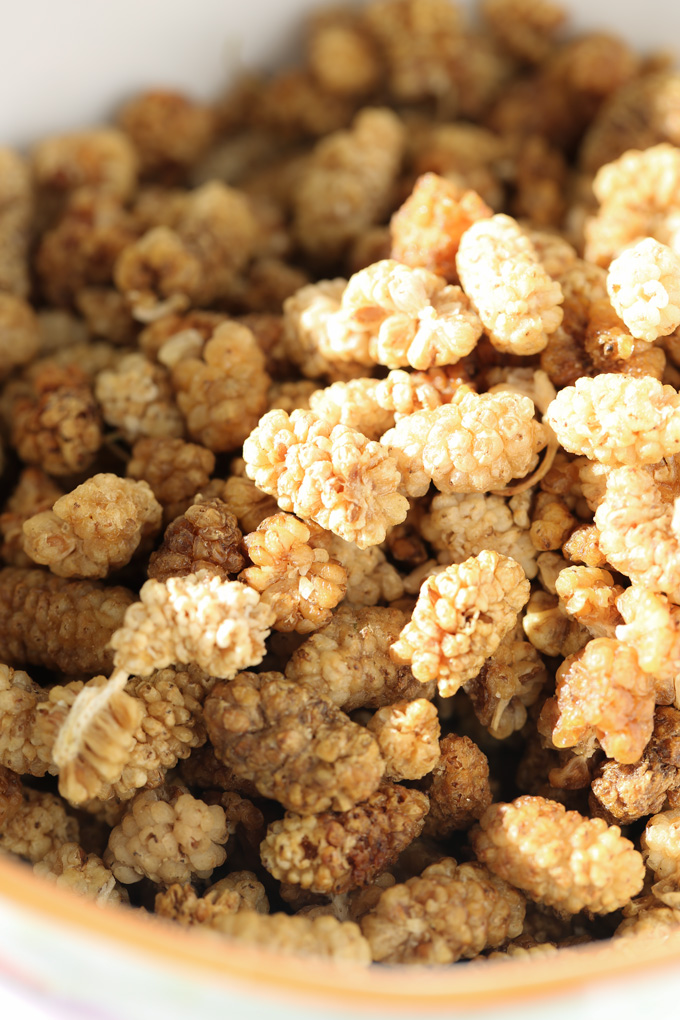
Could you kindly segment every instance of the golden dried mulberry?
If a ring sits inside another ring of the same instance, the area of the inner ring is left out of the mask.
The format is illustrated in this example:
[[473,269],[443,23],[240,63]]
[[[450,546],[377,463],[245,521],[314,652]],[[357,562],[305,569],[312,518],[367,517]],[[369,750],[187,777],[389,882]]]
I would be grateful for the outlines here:
[[518,624],[502,641],[492,656],[486,660],[477,676],[467,682],[463,687],[471,702],[478,720],[497,739],[503,739],[523,727],[527,719],[527,708],[536,703],[547,680],[547,671],[541,657],[531,643],[523,640],[522,626]]
[[267,391],[271,380],[265,371],[265,358],[252,332],[242,325],[232,321],[219,325],[198,356],[183,357],[173,362],[171,372],[178,405],[184,416],[189,434],[213,452],[231,451],[239,447],[257,423],[267,404]]
[[13,854],[34,864],[42,860],[49,854],[58,850],[64,843],[78,841],[78,821],[66,813],[65,807],[61,799],[50,793],[23,788],[23,803],[7,822],[0,833],[0,852]]
[[612,638],[596,638],[589,642],[582,650],[567,658],[559,668],[556,676],[557,722],[552,731],[552,742],[559,747],[570,747],[596,738],[609,756],[624,764],[637,762],[652,735],[655,700],[654,680],[641,670],[634,649]]
[[513,560],[492,551],[484,550],[477,556],[446,568],[443,572],[427,579],[422,586],[412,618],[391,648],[391,655],[397,663],[410,663],[415,677],[423,683],[437,678],[440,693],[446,697],[453,695],[462,684],[476,676],[485,660],[495,652],[504,636],[515,626],[517,614],[529,597],[530,585],[520,565]]
[[261,603],[258,593],[237,582],[222,581],[219,577],[189,574],[185,577],[171,577],[164,583],[154,580],[147,581],[140,590],[140,600],[126,610],[124,624],[111,636],[110,647],[115,651],[114,662],[119,669],[144,676],[172,664],[195,663],[211,675],[218,677],[232,677],[242,668],[260,663],[265,651],[264,642],[274,618],[271,608]]
[[118,478],[115,474],[99,474],[93,476],[70,492],[58,498],[52,508],[29,518],[23,525],[24,550],[34,562],[48,566],[53,573],[60,577],[101,578],[129,562],[138,546],[155,535],[160,530],[162,510],[147,483]]
[[34,867],[34,872],[42,877],[52,881],[61,888],[70,890],[79,895],[95,901],[99,905],[124,903],[128,901],[127,893],[116,881],[113,875],[96,854],[88,853],[76,842],[66,842],[43,857]]
[[247,473],[255,482],[258,488],[275,496],[281,508],[313,521],[363,548],[381,543],[388,527],[404,520],[408,509],[407,500],[397,492],[401,479],[394,458],[378,444],[343,425],[332,427],[312,413],[297,410],[290,417],[283,411],[272,411],[265,415],[246,441],[243,450]]
[[358,114],[350,129],[333,133],[319,141],[302,170],[300,178],[294,190],[294,233],[304,251],[310,256],[332,261],[343,253],[352,241],[371,225],[379,221],[388,208],[390,193],[400,168],[405,138],[404,127],[395,113],[387,109],[366,107]]
[[390,226],[392,239],[391,258],[412,268],[421,267],[442,277],[451,283],[458,280],[455,260],[462,235],[475,221],[492,216],[492,211],[474,190],[465,190],[446,178],[428,172],[417,180],[410,196],[392,217]]
[[563,805],[541,797],[523,796],[511,803],[491,805],[480,820],[480,826],[471,833],[473,847],[479,859],[495,874],[508,881],[538,902],[569,913],[577,913],[585,908],[596,914],[609,913],[621,907],[642,889],[644,874],[642,858],[630,841],[622,837],[618,826],[609,826],[600,818],[587,819],[575,811],[566,811]]
[[162,436],[139,439],[133,446],[131,458],[128,462],[126,473],[128,477],[145,481],[149,484],[156,498],[164,508],[164,523],[168,523],[187,510],[195,495],[206,487],[215,467],[215,457],[211,450],[197,444],[185,442],[181,439]]
[[529,238],[512,218],[501,213],[491,218],[477,221],[462,236],[456,260],[457,268],[462,287],[477,311],[492,343],[498,350],[523,355],[534,354],[544,349],[548,342],[548,335],[554,333],[562,321],[563,315],[561,307],[563,296],[560,285],[546,273]]
[[354,360],[367,364],[377,363],[393,368],[409,365],[421,370],[457,362],[473,350],[482,332],[481,322],[461,289],[425,268],[413,268],[389,259],[375,263],[353,275],[343,293],[338,311],[327,320],[325,339],[332,353],[339,358],[346,354]]
[[560,391],[548,410],[545,421],[555,432],[561,445],[570,452],[584,455],[607,466],[652,464],[676,453],[680,447],[680,414],[676,413],[678,396],[675,390],[652,378],[636,378],[623,375],[602,374],[592,378],[579,378],[575,385],[566,387]]
[[330,621],[333,608],[343,599],[347,584],[347,573],[339,563],[330,557],[324,547],[317,547],[309,527],[290,514],[279,513],[262,521],[256,530],[245,537],[244,544],[252,564],[241,572],[238,579],[260,593],[262,603],[271,606],[276,616],[273,626],[274,630],[293,631],[304,634],[322,627]]
[[175,402],[168,372],[162,365],[153,363],[142,354],[137,352],[123,355],[114,366],[99,373],[95,385],[95,393],[105,420],[108,424],[119,429],[127,440],[132,443],[143,436],[162,437],[181,437],[186,426]]
[[652,343],[659,337],[672,333],[680,323],[680,289],[677,282],[680,271],[680,257],[666,245],[648,237],[634,246],[625,249],[609,266],[607,286],[612,304],[634,337]]
[[431,411],[420,411],[402,418],[382,437],[381,442],[394,457],[402,477],[401,488],[408,496],[417,497],[426,494],[431,481],[443,492],[483,492],[503,488],[511,479],[524,477],[536,466],[539,452],[547,443],[547,430],[534,418],[535,408],[530,398],[509,393],[480,394],[469,392],[452,404],[447,404]]
[[382,755],[386,763],[385,778],[393,781],[421,779],[435,767],[440,755],[439,745],[440,727],[436,706],[426,699],[421,698],[411,701],[400,701],[379,709],[367,724],[367,729],[375,735]]

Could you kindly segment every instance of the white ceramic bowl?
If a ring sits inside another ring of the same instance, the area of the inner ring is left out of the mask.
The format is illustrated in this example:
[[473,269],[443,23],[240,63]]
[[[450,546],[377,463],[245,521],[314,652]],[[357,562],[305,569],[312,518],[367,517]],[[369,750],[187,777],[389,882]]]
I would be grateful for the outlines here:
[[[232,944],[220,938],[168,930],[122,910],[102,909],[51,886],[9,860],[0,859],[0,983],[53,1010],[55,1016],[99,1018],[106,1020],[181,1020],[206,1015],[248,1020],[275,1010],[278,1020],[311,1020],[318,1017],[387,1018],[446,1017],[515,1020],[573,1020],[602,1020],[602,1016],[627,1020],[670,1010],[680,998],[680,937],[638,944],[632,940],[562,951],[555,959],[472,964],[424,972],[402,969],[334,967],[315,961],[291,959]],[[0,35],[0,141],[23,146],[45,134],[101,122],[121,101],[142,87],[161,85],[180,87],[195,97],[213,96],[242,67],[272,65],[294,54],[301,16],[320,4],[315,0],[246,0],[119,0],[107,4],[83,0],[27,0],[3,7]],[[611,28],[631,40],[638,49],[680,47],[680,6],[664,0],[570,0],[576,28]]]

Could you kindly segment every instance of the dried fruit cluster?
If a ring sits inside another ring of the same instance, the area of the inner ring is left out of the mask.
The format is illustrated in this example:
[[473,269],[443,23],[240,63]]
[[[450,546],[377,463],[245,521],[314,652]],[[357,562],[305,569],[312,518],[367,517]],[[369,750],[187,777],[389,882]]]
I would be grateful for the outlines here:
[[578,942],[667,933],[680,925],[680,211],[680,75],[609,34],[562,35],[565,13],[551,0],[481,0],[482,30],[470,26],[452,0],[368,0],[363,8],[320,12],[309,20],[304,66],[265,78],[248,78],[210,104],[158,89],[131,98],[110,127],[46,138],[26,157],[0,148],[0,853],[27,861],[47,879],[101,903],[129,904],[161,918],[263,947],[355,963],[450,964],[480,956],[541,955]]

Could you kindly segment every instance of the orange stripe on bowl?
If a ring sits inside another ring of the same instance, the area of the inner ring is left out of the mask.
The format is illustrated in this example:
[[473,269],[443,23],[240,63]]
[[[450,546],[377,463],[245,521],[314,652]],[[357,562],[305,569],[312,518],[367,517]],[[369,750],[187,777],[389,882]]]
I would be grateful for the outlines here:
[[397,1012],[418,1010],[421,1015],[455,1008],[489,1008],[498,1003],[519,1002],[541,996],[553,996],[564,989],[574,991],[596,981],[639,975],[654,968],[680,964],[680,934],[657,940],[626,939],[565,950],[553,958],[488,962],[452,968],[428,969],[426,978],[412,968],[364,968],[334,965],[317,960],[311,968],[308,961],[230,942],[229,953],[224,953],[225,938],[177,929],[173,925],[120,907],[101,907],[60,888],[9,859],[0,859],[0,897],[57,925],[69,925],[78,936],[111,940],[124,952],[142,953],[162,968],[182,969],[217,983],[252,985],[260,996],[288,996],[300,1001],[314,999],[350,1006],[361,1004],[362,1008]]

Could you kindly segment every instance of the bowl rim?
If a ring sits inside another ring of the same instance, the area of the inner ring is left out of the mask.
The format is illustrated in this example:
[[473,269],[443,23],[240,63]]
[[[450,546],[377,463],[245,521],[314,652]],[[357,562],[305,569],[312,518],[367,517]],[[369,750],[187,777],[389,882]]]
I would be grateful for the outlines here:
[[390,1011],[396,1013],[418,1011],[418,1015],[435,1014],[454,1007],[476,1010],[510,1002],[517,1006],[530,1000],[566,992],[581,994],[585,987],[613,979],[630,978],[680,962],[680,934],[654,939],[623,939],[565,949],[555,956],[475,963],[453,968],[427,968],[427,982],[414,980],[416,973],[411,966],[371,968],[315,960],[311,968],[309,958],[298,958],[241,944],[221,936],[179,930],[169,921],[111,906],[101,907],[31,872],[26,865],[8,858],[0,858],[0,899],[53,923],[68,926],[75,935],[107,939],[123,951],[142,954],[161,970],[194,972],[220,986],[249,985],[261,996],[285,996],[296,1001],[313,999],[356,1007],[360,1004],[364,1012]]

